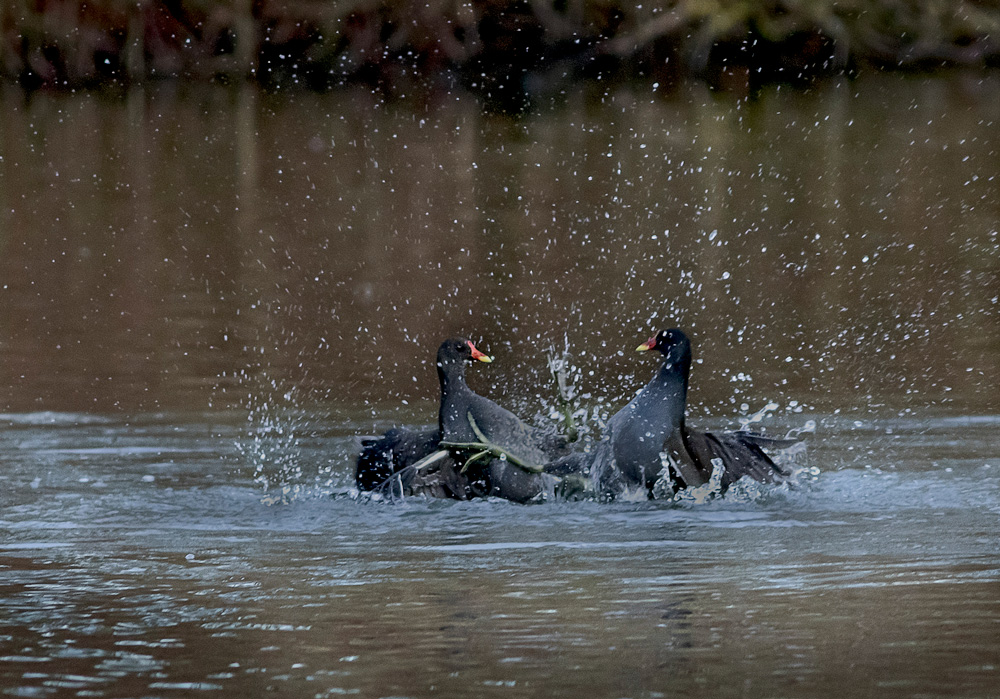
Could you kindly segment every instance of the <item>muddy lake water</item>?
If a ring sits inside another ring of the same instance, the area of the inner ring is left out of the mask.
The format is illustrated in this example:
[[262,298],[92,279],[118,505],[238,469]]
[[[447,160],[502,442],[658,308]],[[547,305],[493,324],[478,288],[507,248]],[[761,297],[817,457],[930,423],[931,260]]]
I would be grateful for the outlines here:
[[[24,93],[0,88],[0,615],[0,694],[27,697],[311,696],[332,697],[1000,696],[1000,73],[859,76],[802,89],[774,85],[749,98],[687,84],[667,93],[652,85],[576,86],[540,98],[526,115],[490,114],[468,94],[432,94],[387,103],[363,90],[265,94],[250,89],[157,84],[122,95]],[[537,424],[552,420],[554,393],[546,357],[569,352],[576,415],[587,439],[651,377],[656,362],[631,350],[659,327],[685,327],[695,342],[688,422],[705,428],[734,428],[769,406],[758,425],[774,435],[815,423],[793,484],[739,488],[711,502],[367,501],[354,493],[352,471],[359,437],[436,419],[435,348],[445,336],[466,334],[496,360],[468,370],[471,387]]]

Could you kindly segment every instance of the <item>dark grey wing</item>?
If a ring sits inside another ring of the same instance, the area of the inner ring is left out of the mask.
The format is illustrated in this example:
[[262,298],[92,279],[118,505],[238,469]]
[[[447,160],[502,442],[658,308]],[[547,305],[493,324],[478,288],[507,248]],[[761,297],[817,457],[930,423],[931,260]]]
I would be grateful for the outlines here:
[[801,439],[793,438],[782,438],[770,437],[757,433],[745,431],[739,431],[722,433],[732,435],[738,438],[745,443],[754,444],[762,448],[781,450],[795,445],[801,442]]
[[440,440],[440,433],[435,429],[420,431],[415,431],[402,428],[394,428],[377,438],[363,438],[361,451],[357,459],[355,478],[358,490],[367,491],[376,489],[393,475],[436,451]]
[[684,429],[683,434],[685,445],[698,469],[710,475],[716,465],[712,462],[718,458],[724,468],[721,484],[724,489],[746,475],[759,482],[770,483],[777,482],[788,476],[789,472],[777,465],[763,450],[756,438],[747,438],[745,433],[734,432],[712,433],[701,433]]

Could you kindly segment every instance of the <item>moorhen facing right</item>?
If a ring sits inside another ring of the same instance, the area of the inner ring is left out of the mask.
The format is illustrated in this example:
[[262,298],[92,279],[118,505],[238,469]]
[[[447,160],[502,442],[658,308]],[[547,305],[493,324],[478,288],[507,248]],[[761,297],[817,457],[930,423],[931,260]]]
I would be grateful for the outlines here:
[[[472,342],[462,337],[445,341],[440,347],[436,358],[441,390],[441,401],[439,415],[439,427],[443,442],[452,443],[487,442],[500,448],[524,462],[541,467],[548,462],[567,454],[565,440],[554,433],[529,426],[512,413],[490,400],[473,392],[465,382],[465,362],[475,360],[488,362],[493,360],[475,348]],[[547,476],[537,473],[530,473],[504,459],[490,457],[488,469],[491,494],[518,502],[525,502],[539,495],[545,489]]]
[[417,432],[405,429],[393,429],[378,438],[361,440],[363,447],[357,463],[356,482],[359,490],[368,491],[386,487],[397,474],[404,490],[441,497],[464,499],[484,495],[492,495],[519,502],[525,502],[540,495],[551,477],[526,471],[503,459],[492,457],[475,461],[465,473],[461,472],[464,461],[458,463],[449,455],[437,459],[428,473],[417,474],[414,465],[455,443],[488,443],[526,463],[541,466],[550,460],[566,454],[565,442],[555,434],[529,426],[504,408],[471,390],[465,380],[465,364],[473,361],[488,362],[493,360],[477,349],[469,339],[453,338],[442,343],[437,352],[437,367],[441,390],[438,429]]

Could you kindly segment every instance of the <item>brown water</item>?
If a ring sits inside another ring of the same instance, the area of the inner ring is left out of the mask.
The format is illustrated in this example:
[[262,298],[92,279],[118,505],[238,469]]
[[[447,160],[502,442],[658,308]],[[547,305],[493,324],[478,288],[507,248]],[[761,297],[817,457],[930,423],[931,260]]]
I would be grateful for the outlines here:
[[[539,101],[535,113],[519,118],[485,114],[469,96],[441,94],[386,105],[367,93],[279,94],[161,84],[123,98],[0,92],[0,692],[16,696],[340,695],[379,696],[996,696],[1000,675],[1000,233],[1000,74],[871,77],[800,91],[774,87],[749,101],[691,86],[666,96],[647,86],[583,89]],[[592,431],[649,379],[656,362],[630,352],[654,328],[678,325],[695,339],[691,423],[730,427],[774,401],[762,424],[776,434],[816,421],[805,469],[794,487],[744,489],[711,503],[363,503],[350,497],[356,436],[434,420],[436,384],[431,355],[444,335],[467,333],[497,360],[469,371],[473,387],[534,420],[546,420],[552,401],[545,354],[570,347],[585,429]]]

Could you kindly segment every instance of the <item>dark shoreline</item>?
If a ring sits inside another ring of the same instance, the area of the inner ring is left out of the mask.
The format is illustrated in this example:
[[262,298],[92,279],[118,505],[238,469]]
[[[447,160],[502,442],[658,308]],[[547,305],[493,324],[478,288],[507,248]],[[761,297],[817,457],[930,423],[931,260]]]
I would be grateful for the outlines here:
[[945,66],[1000,67],[1000,2],[906,3],[883,0],[850,3],[819,0],[808,3],[718,1],[630,6],[579,0],[438,2],[354,2],[247,0],[214,3],[195,0],[60,0],[21,0],[12,8],[0,8],[0,77],[28,88],[69,89],[115,87],[158,78],[177,78],[199,81],[253,81],[266,88],[297,87],[322,91],[353,83],[370,84],[393,96],[419,89],[462,87],[514,109],[535,86],[567,80],[646,79],[668,86],[695,76],[718,88],[742,91],[777,81],[800,84],[869,67],[884,70],[929,70]]

